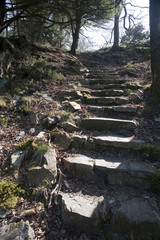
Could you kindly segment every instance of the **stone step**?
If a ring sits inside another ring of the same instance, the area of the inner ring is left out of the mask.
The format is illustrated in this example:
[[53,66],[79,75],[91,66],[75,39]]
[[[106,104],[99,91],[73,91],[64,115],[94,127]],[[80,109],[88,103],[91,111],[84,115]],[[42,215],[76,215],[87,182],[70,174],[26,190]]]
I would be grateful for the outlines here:
[[141,188],[147,190],[149,190],[151,186],[150,178],[155,172],[152,167],[144,163],[140,162],[121,161],[121,160],[109,157],[103,158],[97,157],[99,158],[94,158],[79,154],[79,155],[69,157],[63,160],[64,165],[68,171],[72,176],[84,181],[91,182],[105,182],[105,184],[121,186],[131,186],[135,188]]
[[126,133],[127,130],[127,134],[133,133],[133,132],[136,128],[137,127],[137,123],[134,121],[129,120],[125,120],[110,118],[101,118],[95,117],[93,118],[87,118],[82,120],[82,127],[90,130],[107,131],[109,130],[110,132],[115,133]]
[[85,97],[90,96],[102,96],[100,97],[105,96],[103,97],[110,96],[122,96],[127,95],[125,90],[116,90],[112,89],[98,90],[91,91],[88,89],[84,89],[82,90],[72,90],[74,91],[68,90],[62,90],[58,92],[58,95],[63,99],[71,97],[76,99]]
[[123,118],[130,117],[128,116],[133,117],[135,115],[136,115],[137,110],[138,106],[134,106],[134,107],[125,105],[123,106],[92,106],[92,105],[87,107],[87,110],[91,112],[95,112],[97,114],[101,116],[101,115],[104,116],[109,116]]
[[101,79],[97,79],[87,80],[88,79],[84,80],[86,81],[82,80],[82,84],[85,84],[91,86],[89,85],[94,85],[101,84],[99,85],[106,84],[116,84],[114,85],[125,84],[126,82],[126,80],[120,79],[110,79],[105,78]]
[[[142,88],[142,86],[137,84],[128,83],[128,82],[121,84],[118,83],[118,80],[117,83],[113,83],[109,82],[108,84],[104,83],[106,84],[97,84],[89,85],[89,88],[95,90],[113,89],[115,90],[118,89],[116,90],[121,89],[119,90],[124,89],[137,90],[141,88]],[[86,83],[84,79],[84,82],[82,81],[82,86],[86,87]],[[84,83],[84,86],[83,84]]]
[[129,103],[129,99],[126,97],[92,97],[88,96],[90,97],[86,97],[84,101],[84,103],[92,105],[103,105],[101,106],[110,105],[121,105]]
[[[123,90],[127,88],[126,84],[114,84],[108,83],[110,84],[98,84],[90,85],[89,88],[93,90],[98,90],[111,89],[118,90],[121,89],[119,90],[123,89]],[[82,83],[82,87],[86,87],[86,85]]]
[[138,151],[142,150],[145,144],[146,143],[142,140],[137,139],[133,136],[129,137],[124,136],[112,135],[104,134],[106,135],[92,136],[90,133],[89,136],[85,135],[74,135],[72,141],[72,145],[71,145],[73,148],[80,149],[92,150],[100,152],[101,151],[107,151],[111,150],[111,153],[114,149],[115,154],[118,150],[118,152],[126,150],[133,152],[134,151]]
[[99,197],[93,196],[85,196],[81,194],[82,195],[73,195],[75,196],[65,193],[60,193],[59,195],[62,200],[61,201],[61,213],[64,223],[85,232],[99,233],[102,229],[100,214],[101,214],[101,208],[105,210],[105,204],[103,196]]
[[64,193],[60,192],[58,196],[60,200],[61,211],[61,215],[64,223],[86,233],[87,232],[95,233],[99,235],[98,239],[105,239],[109,240],[118,239],[130,239],[149,240],[153,239],[157,240],[160,239],[160,214],[156,200],[150,196],[146,197],[148,198],[134,196],[130,191],[120,191],[122,192],[109,193],[105,196],[101,195],[100,197],[84,195],[79,193],[75,194],[71,193]]
[[104,90],[100,90],[90,91],[90,94],[93,96],[121,96],[126,95],[125,91],[123,90],[118,90],[110,89],[106,89]]

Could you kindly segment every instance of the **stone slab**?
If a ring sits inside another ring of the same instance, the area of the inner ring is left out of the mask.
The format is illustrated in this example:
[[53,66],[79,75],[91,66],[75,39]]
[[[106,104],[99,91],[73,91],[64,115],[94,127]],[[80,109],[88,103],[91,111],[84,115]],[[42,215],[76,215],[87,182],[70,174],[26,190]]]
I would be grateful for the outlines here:
[[89,104],[93,105],[91,104],[98,105],[104,105],[102,106],[109,105],[116,105],[127,104],[129,100],[127,99],[129,98],[121,97],[89,97],[91,98],[86,98],[85,101],[85,103]]
[[97,159],[95,160],[94,169],[95,173],[96,173],[101,176],[105,176],[104,177],[108,184],[114,185],[127,186],[132,186],[138,188],[142,188],[147,190],[150,189],[151,185],[149,178],[151,175],[155,173],[155,172],[152,167],[144,163],[131,162],[127,161],[126,162],[114,161],[116,162],[107,161],[103,159]]
[[129,137],[116,136],[112,135],[102,135],[104,136],[91,137],[92,141],[99,145],[111,147],[122,148],[127,149],[131,149],[140,150],[144,146],[145,142],[141,140],[137,139],[133,136]]
[[107,89],[105,90],[101,90],[91,91],[91,95],[94,96],[120,96],[125,95],[124,91],[122,90]]
[[63,160],[64,164],[64,165],[67,169],[72,175],[73,176],[82,180],[89,181],[95,181],[95,175],[93,171],[94,161],[93,159],[88,157],[84,155],[78,155],[80,156],[70,157],[69,157]]
[[62,218],[65,224],[67,224],[86,232],[95,232],[95,233],[99,232],[101,225],[99,216],[100,206],[104,199],[103,197],[93,197],[81,196],[75,195],[77,196],[71,196],[66,193],[61,193],[62,201],[61,207],[62,213]]
[[100,118],[93,117],[95,118],[87,118],[82,121],[82,127],[86,128],[90,130],[98,130],[102,131],[106,130],[110,130],[117,133],[124,132],[125,130],[130,131],[132,131],[136,129],[137,125],[134,121],[129,120],[125,120],[110,118]]
[[33,240],[35,239],[35,235],[34,231],[29,224],[29,222],[28,221],[24,222],[23,221],[16,223],[16,222],[8,224],[9,225],[4,225],[0,230],[0,239],[3,240],[25,240],[30,239],[28,240]]
[[154,239],[156,240],[160,239],[160,215],[156,202],[151,198],[147,199],[139,198],[134,197],[127,201],[122,203],[121,205],[114,215],[111,221],[111,224],[107,230],[106,228],[105,235],[108,240],[116,239],[123,240],[121,239],[150,240]]

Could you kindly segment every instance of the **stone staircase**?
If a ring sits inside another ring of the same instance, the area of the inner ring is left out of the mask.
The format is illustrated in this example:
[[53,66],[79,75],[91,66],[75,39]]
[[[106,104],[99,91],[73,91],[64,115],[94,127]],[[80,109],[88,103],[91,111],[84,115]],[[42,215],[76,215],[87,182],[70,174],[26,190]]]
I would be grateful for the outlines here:
[[123,240],[127,239],[140,240],[160,239],[160,216],[157,204],[156,199],[150,190],[151,186],[151,178],[155,175],[155,170],[146,162],[142,153],[145,145],[144,141],[135,137],[135,132],[138,125],[138,118],[135,119],[139,105],[133,104],[128,95],[129,83],[125,79],[121,79],[117,72],[113,72],[99,67],[90,67],[90,70],[84,72],[85,77],[81,82],[82,85],[80,90],[72,91],[62,91],[61,94],[65,98],[71,96],[71,100],[81,100],[83,109],[84,106],[93,116],[84,118],[81,123],[81,131],[73,134],[72,143],[72,150],[69,154],[63,161],[64,166],[66,170],[71,177],[69,183],[75,184],[73,179],[77,179],[78,183],[84,187],[79,191],[70,191],[60,192],[61,200],[61,212],[64,223],[85,232],[90,232],[99,235],[93,239]]

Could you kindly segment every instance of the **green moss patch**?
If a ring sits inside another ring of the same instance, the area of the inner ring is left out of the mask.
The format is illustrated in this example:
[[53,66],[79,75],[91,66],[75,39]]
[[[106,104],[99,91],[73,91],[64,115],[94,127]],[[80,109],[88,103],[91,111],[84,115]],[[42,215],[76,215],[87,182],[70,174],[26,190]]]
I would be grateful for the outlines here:
[[29,138],[25,140],[19,144],[17,148],[19,149],[17,150],[25,150],[27,146],[28,148],[31,144],[33,140],[34,139]]
[[153,145],[148,145],[150,146],[144,146],[142,150],[144,153],[148,154],[148,159],[149,157],[150,161],[159,161],[160,159],[160,148],[157,147]]
[[156,194],[160,194],[160,171],[156,170],[155,169],[155,173],[150,176],[149,179],[151,183],[151,191]]
[[0,182],[0,209],[2,209],[6,210],[14,208],[17,202],[18,196],[20,196],[22,193],[22,189],[15,183],[9,178],[6,178]]

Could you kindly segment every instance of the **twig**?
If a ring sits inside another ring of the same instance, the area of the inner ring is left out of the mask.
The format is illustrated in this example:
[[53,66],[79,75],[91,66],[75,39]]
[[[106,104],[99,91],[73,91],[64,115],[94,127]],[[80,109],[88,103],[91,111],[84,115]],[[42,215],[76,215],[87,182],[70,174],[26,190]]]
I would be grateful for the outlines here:
[[[50,200],[49,198],[48,209],[51,205],[53,197],[55,197],[59,194],[58,193],[60,190],[62,183],[62,173],[60,169],[58,170],[59,172],[59,178],[58,182],[55,187],[50,194]],[[55,198],[55,202],[56,204],[56,200]]]

